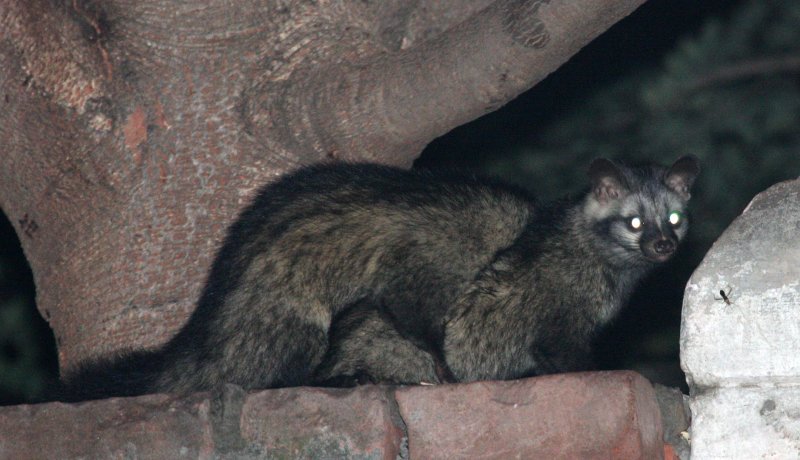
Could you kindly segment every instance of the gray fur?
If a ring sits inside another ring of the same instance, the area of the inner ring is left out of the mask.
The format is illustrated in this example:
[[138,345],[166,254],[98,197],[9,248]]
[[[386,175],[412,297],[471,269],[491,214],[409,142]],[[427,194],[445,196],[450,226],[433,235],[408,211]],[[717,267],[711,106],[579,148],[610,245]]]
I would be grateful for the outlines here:
[[331,330],[330,345],[324,361],[317,369],[313,379],[314,383],[329,386],[347,386],[366,383],[412,384],[427,383],[434,384],[452,380],[446,373],[443,363],[436,358],[436,354],[430,352],[412,340],[402,336],[392,324],[391,320],[370,304],[350,310],[332,325]]
[[[198,308],[182,331],[161,351],[134,359],[136,366],[148,361],[150,368],[127,382],[137,389],[102,389],[97,394],[129,394],[154,391],[189,392],[234,383],[250,389],[311,384],[349,384],[361,382],[406,383],[505,379],[590,368],[590,342],[598,330],[618,313],[636,284],[651,268],[669,258],[687,231],[686,221],[673,228],[666,220],[673,210],[684,216],[691,185],[699,170],[696,160],[684,156],[669,169],[661,167],[632,168],[597,159],[589,169],[591,190],[580,199],[541,206],[525,193],[509,187],[468,177],[408,171],[374,165],[333,164],[304,168],[266,187],[233,226],[216,260]],[[639,216],[643,226],[635,231],[628,226],[633,215]]]

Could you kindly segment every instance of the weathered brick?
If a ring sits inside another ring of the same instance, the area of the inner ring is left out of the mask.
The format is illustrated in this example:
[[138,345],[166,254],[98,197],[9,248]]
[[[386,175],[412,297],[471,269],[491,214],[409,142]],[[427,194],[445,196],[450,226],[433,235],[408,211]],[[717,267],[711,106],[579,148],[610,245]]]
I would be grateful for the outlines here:
[[394,460],[398,455],[403,434],[402,422],[396,415],[390,389],[382,387],[366,386],[353,389],[290,388],[253,393],[247,397],[242,410],[242,436],[247,443],[260,445],[263,454],[271,458],[381,458]]
[[209,401],[201,395],[180,399],[164,395],[152,395],[135,398],[119,398],[75,404],[49,403],[45,404],[12,406],[0,408],[0,459],[97,459],[126,458],[147,459],[212,458],[213,444],[209,419]]
[[628,371],[565,374],[502,382],[486,382],[428,387],[409,387],[396,390],[396,396],[401,414],[408,428],[410,458],[415,460],[434,458],[507,458],[656,459],[663,457],[664,449],[660,416],[653,389],[649,382],[638,374]]

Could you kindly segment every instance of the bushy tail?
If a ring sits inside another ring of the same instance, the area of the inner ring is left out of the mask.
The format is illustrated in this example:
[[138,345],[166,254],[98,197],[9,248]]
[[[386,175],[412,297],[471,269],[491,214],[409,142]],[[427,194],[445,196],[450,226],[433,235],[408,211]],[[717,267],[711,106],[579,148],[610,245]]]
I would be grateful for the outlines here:
[[111,358],[90,362],[81,366],[61,379],[61,383],[54,393],[54,400],[66,402],[73,402],[114,397],[135,396],[149,393],[154,390],[156,379],[161,372],[164,360],[161,351],[142,351],[124,354]]

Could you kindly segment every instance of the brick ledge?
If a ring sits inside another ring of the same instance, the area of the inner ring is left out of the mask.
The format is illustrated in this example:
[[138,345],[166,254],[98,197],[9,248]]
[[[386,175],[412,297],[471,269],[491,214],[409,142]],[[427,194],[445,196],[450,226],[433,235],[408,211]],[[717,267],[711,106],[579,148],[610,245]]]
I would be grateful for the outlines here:
[[513,458],[596,458],[655,459],[674,454],[663,445],[660,413],[653,388],[647,380],[631,370],[553,375],[519,380],[433,386],[394,387],[364,386],[351,389],[287,388],[247,393],[235,386],[228,386],[218,394],[200,393],[182,398],[166,395],[152,395],[69,404],[53,403],[0,407],[0,458],[323,458]]

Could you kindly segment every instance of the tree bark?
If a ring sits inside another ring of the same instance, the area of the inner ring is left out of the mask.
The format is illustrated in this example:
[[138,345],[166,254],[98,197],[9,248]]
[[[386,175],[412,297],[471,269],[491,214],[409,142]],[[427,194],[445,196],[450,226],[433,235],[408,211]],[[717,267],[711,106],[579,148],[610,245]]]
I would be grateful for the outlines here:
[[70,369],[83,360],[128,348],[153,347],[166,341],[190,315],[212,259],[227,227],[258,187],[296,166],[326,160],[369,161],[408,166],[430,140],[507,102],[549,74],[594,37],[636,8],[643,0],[353,1],[209,0],[186,2],[155,0],[141,2],[69,0],[1,0],[0,5],[0,155],[0,205],[17,230],[36,279],[38,308],[56,332],[61,370]]

